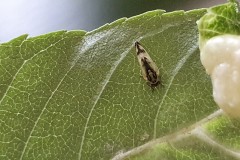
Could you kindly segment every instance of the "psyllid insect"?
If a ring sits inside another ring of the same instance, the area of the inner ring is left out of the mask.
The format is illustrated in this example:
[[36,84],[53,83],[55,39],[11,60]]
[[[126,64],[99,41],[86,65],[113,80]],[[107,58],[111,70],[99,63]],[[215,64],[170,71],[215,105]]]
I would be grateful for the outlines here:
[[140,65],[141,70],[143,78],[146,80],[148,85],[153,89],[153,88],[159,86],[157,85],[161,85],[161,81],[159,75],[159,70],[158,68],[149,55],[146,51],[141,45],[139,42],[135,42],[136,53],[137,55],[138,61]]

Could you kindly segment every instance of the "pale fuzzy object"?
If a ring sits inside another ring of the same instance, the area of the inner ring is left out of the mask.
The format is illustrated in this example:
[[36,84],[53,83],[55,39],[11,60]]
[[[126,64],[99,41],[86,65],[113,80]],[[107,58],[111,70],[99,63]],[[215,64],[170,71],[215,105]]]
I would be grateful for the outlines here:
[[201,61],[207,72],[211,76],[213,87],[213,96],[215,101],[224,112],[233,117],[240,117],[240,36],[226,35],[217,36],[207,41],[206,45],[205,45],[201,51]]

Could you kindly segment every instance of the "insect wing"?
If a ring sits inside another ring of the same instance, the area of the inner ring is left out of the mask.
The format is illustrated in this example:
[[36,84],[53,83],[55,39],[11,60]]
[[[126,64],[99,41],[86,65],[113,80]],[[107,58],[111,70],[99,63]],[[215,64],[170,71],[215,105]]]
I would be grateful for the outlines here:
[[135,44],[136,50],[138,61],[140,65],[142,73],[143,76],[146,81],[147,79],[146,66],[146,62],[156,73],[158,77],[159,75],[159,70],[158,68],[149,55],[146,51],[141,45],[139,42],[136,42]]
[[[152,60],[148,54],[147,53],[146,60],[146,61],[150,67],[151,68],[156,72],[157,76],[159,76],[159,70],[157,66],[154,62],[153,60],[152,62]],[[147,57],[148,55],[148,59]]]

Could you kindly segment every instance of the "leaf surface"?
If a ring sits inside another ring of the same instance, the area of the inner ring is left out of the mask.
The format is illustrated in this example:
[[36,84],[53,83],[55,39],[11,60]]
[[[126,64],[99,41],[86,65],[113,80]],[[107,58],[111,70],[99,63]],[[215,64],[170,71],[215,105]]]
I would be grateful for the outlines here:
[[[168,141],[182,135],[203,123],[208,122],[209,115],[214,118],[218,109],[212,99],[210,79],[206,74],[199,60],[198,35],[196,21],[205,13],[205,9],[187,12],[179,11],[169,13],[159,10],[150,12],[128,19],[124,18],[88,33],[81,31],[61,31],[31,38],[24,35],[0,46],[0,152],[1,159],[70,159],[74,160],[95,159],[102,159],[119,158],[120,153],[133,150],[133,154],[138,147],[161,141],[166,150],[170,147]],[[162,81],[164,86],[156,88],[153,92],[139,74],[140,68],[136,58],[134,46],[134,41],[140,41],[159,67]],[[194,154],[190,153],[191,147],[180,150],[181,146],[177,143],[171,152],[176,156],[184,154],[191,158]],[[201,146],[205,149],[212,146],[193,136],[201,144],[195,151],[201,153]],[[218,148],[215,155],[220,156]],[[189,142],[188,138],[184,143]]]
[[199,33],[199,37],[200,49],[206,42],[206,41],[215,36],[227,34],[239,35],[240,33],[240,11],[239,4],[237,0],[229,0],[229,3],[224,4],[216,6],[209,8],[207,13],[200,19],[198,23]]

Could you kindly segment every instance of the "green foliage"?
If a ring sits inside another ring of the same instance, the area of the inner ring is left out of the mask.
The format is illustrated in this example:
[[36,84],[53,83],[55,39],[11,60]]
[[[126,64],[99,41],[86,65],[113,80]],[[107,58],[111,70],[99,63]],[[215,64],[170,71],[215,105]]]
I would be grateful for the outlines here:
[[[141,145],[160,142],[158,159],[202,159],[217,159],[221,157],[233,157],[215,147],[196,134],[195,130],[203,124],[210,123],[209,114],[211,118],[217,117],[218,109],[212,99],[212,92],[210,79],[206,74],[199,60],[197,21],[207,10],[201,9],[188,12],[179,11],[168,13],[158,10],[127,19],[124,18],[89,33],[82,31],[60,31],[32,38],[28,38],[24,35],[0,46],[0,159],[36,159],[94,159],[110,159],[122,152],[133,149],[131,153],[139,153],[136,149]],[[157,88],[153,91],[139,75],[140,68],[136,58],[134,46],[134,41],[140,41],[159,67],[162,80],[164,86]],[[213,127],[205,128],[214,133]]]
[[239,35],[240,33],[240,20],[239,5],[237,1],[236,0],[232,0],[228,3],[213,7],[208,9],[208,13],[206,14],[199,20],[198,25],[200,36],[200,47],[202,47],[207,40],[215,36],[219,35],[228,34]]

